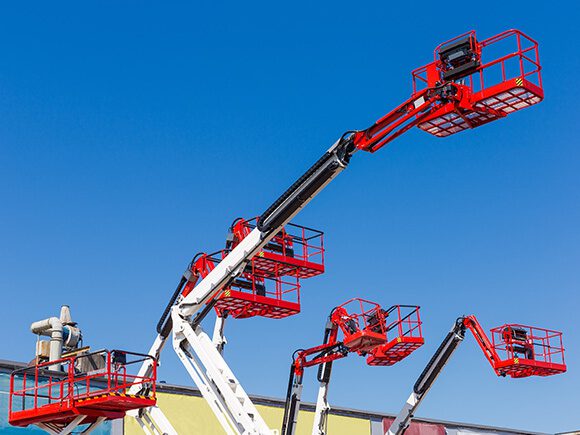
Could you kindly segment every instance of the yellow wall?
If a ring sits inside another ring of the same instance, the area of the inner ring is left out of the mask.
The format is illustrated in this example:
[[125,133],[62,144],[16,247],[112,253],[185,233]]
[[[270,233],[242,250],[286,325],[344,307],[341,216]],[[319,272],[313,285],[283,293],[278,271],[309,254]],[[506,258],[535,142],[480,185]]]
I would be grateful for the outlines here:
[[[179,434],[220,435],[224,433],[215,416],[203,398],[173,394],[158,393],[158,404]],[[370,435],[370,420],[330,415],[328,425],[328,431],[330,435]],[[282,408],[257,405],[258,410],[270,428],[280,430],[283,413]],[[300,411],[296,435],[307,435],[311,434],[313,419],[313,412]],[[127,417],[125,421],[125,435],[139,435],[144,434],[133,418]]]

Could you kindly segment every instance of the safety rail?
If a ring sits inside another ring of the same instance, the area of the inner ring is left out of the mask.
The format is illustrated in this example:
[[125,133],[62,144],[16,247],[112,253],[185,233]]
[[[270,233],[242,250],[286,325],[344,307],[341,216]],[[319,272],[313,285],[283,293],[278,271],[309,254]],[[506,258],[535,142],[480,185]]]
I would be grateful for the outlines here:
[[[519,30],[511,29],[477,43],[477,47],[474,47],[481,56],[489,55],[490,51],[483,48],[492,47],[501,41],[509,40],[513,45],[510,50],[514,50],[486,62],[482,61],[476,72],[460,79],[461,83],[469,86],[473,93],[480,91],[496,83],[490,83],[485,80],[485,74],[490,72],[491,67],[498,65],[501,73],[501,83],[517,77],[526,78],[542,88],[541,66],[539,60],[538,42]],[[434,62],[420,67],[412,71],[413,87],[413,93],[417,93],[423,89],[436,86],[437,81],[441,81],[442,63],[439,57],[439,53],[442,48],[465,37],[472,37],[475,41],[476,31],[469,31],[437,46],[434,51]],[[509,70],[506,63],[511,60],[515,61],[517,68]],[[502,47],[502,52],[510,47]],[[478,75],[479,80],[473,78]],[[532,69],[526,70],[526,66]]]
[[387,341],[390,334],[391,338],[402,337],[422,337],[422,322],[420,316],[420,307],[413,305],[394,305],[384,312],[387,320],[394,315],[395,316],[391,322],[386,325],[386,329]]
[[[538,43],[520,31],[511,29],[482,41],[477,41],[475,31],[470,31],[437,46],[434,52],[434,61],[412,71],[413,96],[419,96],[426,92],[440,88],[443,84],[452,82],[456,88],[453,101],[449,101],[427,116],[421,118],[417,125],[420,129],[439,137],[444,137],[469,128],[474,128],[504,117],[514,112],[538,103],[544,99],[538,47]],[[456,66],[449,63],[456,62]]]
[[331,319],[342,331],[344,336],[343,343],[351,352],[356,352],[362,355],[385,343],[387,339],[386,334],[385,310],[383,310],[379,304],[360,298],[354,298],[335,308],[331,315]]
[[[261,316],[271,318],[281,318],[300,313],[300,290],[301,286],[299,276],[290,276],[274,273],[264,273],[254,257],[239,276],[234,279],[230,285],[215,301],[214,307],[220,315],[227,314],[235,318],[246,318],[256,316]],[[199,258],[199,262],[204,264],[207,274],[228,255],[229,250],[222,250]]]
[[[296,224],[288,223],[279,233],[274,236],[268,244],[254,257],[257,266],[261,268],[264,273],[274,273],[288,275],[297,275],[301,278],[308,278],[324,272],[324,232]],[[231,226],[226,247],[231,250],[256,227],[258,217],[248,220],[237,218]]]
[[497,353],[505,359],[510,359],[519,358],[558,364],[565,364],[564,357],[564,349],[562,339],[562,333],[558,331],[518,324],[507,324],[491,329],[492,337],[492,344]]
[[360,298],[353,298],[337,307],[333,313],[333,317],[337,319],[337,323],[345,335],[350,335],[357,331],[366,330],[371,330],[378,333],[386,334],[385,312],[379,304]]
[[385,327],[385,343],[376,347],[370,351],[366,361],[368,365],[375,366],[390,366],[402,360],[424,344],[424,339],[422,335],[422,322],[420,316],[420,307],[413,305],[395,305],[384,311],[384,315],[387,322],[392,319]]
[[[137,408],[154,404],[156,399],[156,363],[152,364],[152,374],[147,376],[136,375],[143,361],[155,359],[149,355],[117,350],[103,350],[90,353],[72,356],[42,363],[14,371],[10,379],[9,420],[12,425],[25,425],[39,421],[61,420],[68,412],[82,414],[77,408],[94,403],[93,399],[106,400],[111,397],[116,401],[118,397],[123,403],[116,411]],[[132,401],[127,399],[126,392],[132,385],[141,385],[143,393]],[[62,367],[56,371],[54,367]],[[108,416],[113,415],[105,412]]]

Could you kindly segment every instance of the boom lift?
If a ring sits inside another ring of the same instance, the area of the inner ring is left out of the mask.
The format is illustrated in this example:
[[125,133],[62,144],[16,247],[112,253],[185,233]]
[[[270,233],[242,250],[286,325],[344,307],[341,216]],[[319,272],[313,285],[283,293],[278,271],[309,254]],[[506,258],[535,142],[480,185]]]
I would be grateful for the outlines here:
[[[333,361],[343,358],[353,353],[366,357],[367,364],[373,366],[390,366],[404,359],[424,343],[418,306],[396,305],[384,310],[377,304],[356,297],[333,309],[330,314],[325,329],[323,344],[309,349],[300,349],[295,352],[291,366],[282,427],[282,435],[294,435],[296,428],[300,405],[304,371],[306,367],[318,366],[318,380],[320,384],[312,431],[312,435],[323,435],[327,433],[327,418],[330,408],[327,400],[327,396]],[[339,331],[343,334],[343,341],[338,340]]]
[[[168,337],[172,333],[173,347],[227,433],[270,433],[266,425],[215,346],[200,326],[200,322],[214,307],[226,288],[245,271],[252,259],[280,234],[286,224],[339,174],[348,166],[353,155],[360,150],[374,153],[414,126],[438,137],[444,137],[468,128],[474,128],[540,102],[543,98],[537,42],[517,30],[509,30],[486,40],[478,41],[473,31],[436,47],[433,62],[413,72],[413,92],[411,97],[366,129],[346,132],[257,219],[256,226],[201,279],[189,266],[181,278],[149,354],[157,360]],[[157,407],[136,415],[143,428],[154,433],[176,433]],[[514,43],[514,48],[490,59],[484,57],[498,41]],[[139,374],[143,377],[152,370],[152,363],[144,363]],[[499,76],[488,80],[490,70],[499,69]],[[134,393],[141,387],[135,386]]]
[[495,372],[499,376],[509,376],[513,378],[520,378],[532,376],[548,376],[566,372],[561,332],[517,324],[507,324],[491,329],[492,340],[490,340],[474,315],[459,317],[453,327],[444,339],[414,385],[413,390],[407,401],[398,415],[387,430],[385,435],[402,435],[407,429],[418,407],[448,361],[464,338],[466,331],[470,331]]

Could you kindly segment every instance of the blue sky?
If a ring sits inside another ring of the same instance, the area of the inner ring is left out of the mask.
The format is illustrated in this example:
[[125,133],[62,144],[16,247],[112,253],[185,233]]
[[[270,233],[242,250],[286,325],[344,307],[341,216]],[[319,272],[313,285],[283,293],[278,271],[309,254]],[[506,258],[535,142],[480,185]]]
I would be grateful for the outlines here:
[[[35,339],[27,329],[32,321],[56,314],[61,303],[69,303],[89,345],[146,351],[154,338],[154,326],[189,259],[197,252],[221,249],[227,228],[235,217],[258,215],[345,130],[363,128],[410,96],[410,70],[429,61],[436,44],[473,28],[484,38],[513,27],[523,30],[539,41],[546,97],[542,104],[481,128],[440,140],[415,129],[375,155],[362,154],[294,221],[326,231],[327,274],[303,283],[303,313],[285,320],[250,319],[229,322],[227,358],[248,392],[283,397],[290,356],[295,348],[319,344],[328,310],[355,295],[385,304],[421,304],[427,344],[407,360],[391,368],[370,368],[357,356],[336,363],[329,399],[335,405],[397,413],[426,362],[458,315],[476,313],[486,329],[511,321],[564,330],[569,372],[562,376],[516,380],[496,378],[471,336],[458,351],[420,409],[419,416],[550,431],[579,429],[576,392],[580,387],[578,343],[580,179],[577,117],[579,56],[576,28],[580,16],[576,2],[554,5],[533,2],[506,7],[505,3],[463,3],[457,9],[428,2],[394,6],[391,2],[257,3],[207,5],[143,2],[32,2],[2,5],[0,35],[4,41],[0,63],[0,290],[5,298],[0,310],[9,341],[0,358],[29,361],[33,355]],[[169,348],[163,356],[160,378],[177,383],[192,383]],[[305,399],[315,399],[315,371],[306,374]]]

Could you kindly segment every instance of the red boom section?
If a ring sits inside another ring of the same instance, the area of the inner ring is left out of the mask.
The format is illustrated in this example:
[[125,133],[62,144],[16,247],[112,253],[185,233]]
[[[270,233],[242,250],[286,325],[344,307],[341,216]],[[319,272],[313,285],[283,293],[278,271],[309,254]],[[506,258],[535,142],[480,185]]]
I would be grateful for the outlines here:
[[564,351],[561,332],[535,327],[516,324],[507,324],[491,329],[492,341],[488,338],[475,316],[466,316],[463,323],[473,334],[494,370],[498,375],[519,378],[531,376],[548,376],[565,372]]
[[[156,379],[156,363],[152,364],[153,370],[151,376],[140,376],[136,374],[145,359],[154,359],[150,356],[123,351],[103,351],[69,357],[24,368],[13,372],[10,379],[9,424],[23,427],[30,424],[43,423],[58,431],[80,415],[84,415],[83,424],[92,422],[101,417],[108,419],[122,418],[126,411],[152,406],[156,403],[155,383]],[[137,395],[127,395],[127,390],[134,385],[142,385],[144,393]],[[54,369],[61,366],[60,370]]]
[[[287,224],[261,251],[252,258],[244,270],[213,302],[218,315],[223,317],[229,315],[235,318],[247,318],[257,316],[278,319],[300,313],[300,298],[301,280],[324,273],[324,253],[323,232],[294,224]],[[198,254],[191,263],[190,270],[194,279],[185,285],[182,295],[187,296],[193,289],[200,278],[204,278],[255,228],[256,220],[236,219],[231,227],[226,244],[226,249],[212,254]]]
[[445,137],[463,130],[474,128],[506,116],[514,112],[541,102],[544,98],[537,42],[518,30],[509,30],[479,42],[474,31],[461,35],[438,46],[434,53],[434,61],[413,71],[413,92],[411,97],[365,130],[354,133],[354,143],[357,148],[365,151],[374,152],[415,126],[438,137]]

